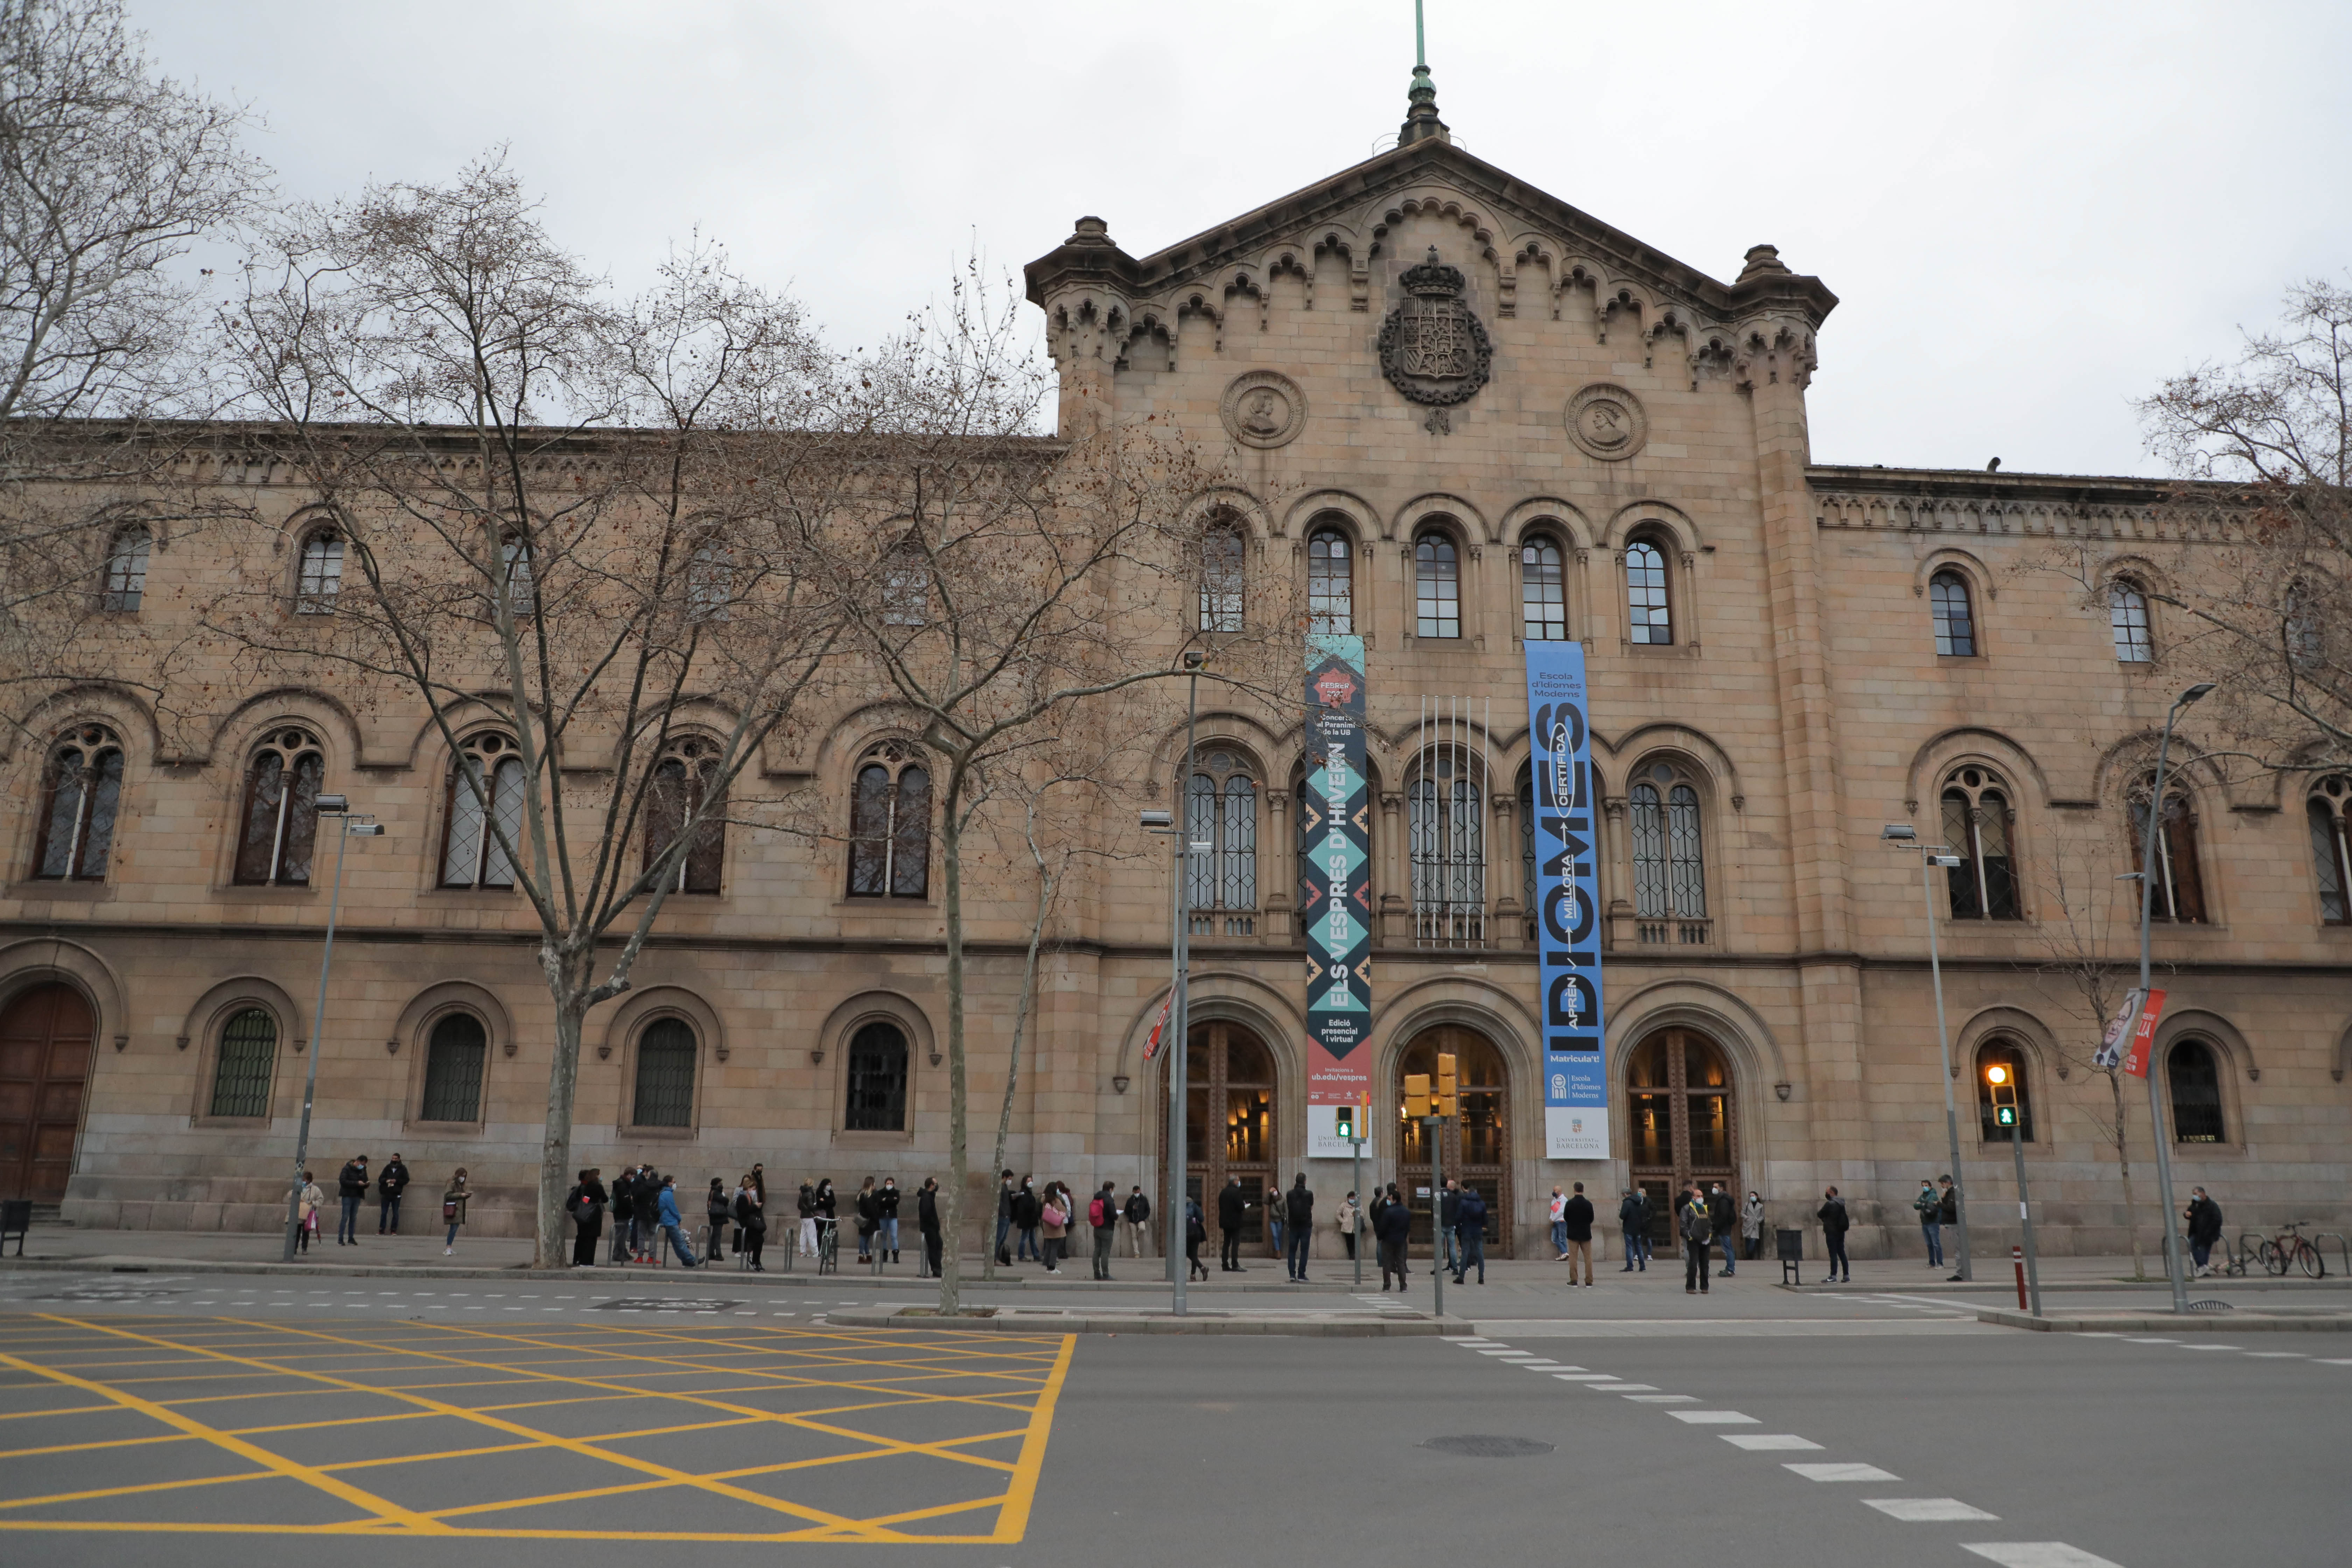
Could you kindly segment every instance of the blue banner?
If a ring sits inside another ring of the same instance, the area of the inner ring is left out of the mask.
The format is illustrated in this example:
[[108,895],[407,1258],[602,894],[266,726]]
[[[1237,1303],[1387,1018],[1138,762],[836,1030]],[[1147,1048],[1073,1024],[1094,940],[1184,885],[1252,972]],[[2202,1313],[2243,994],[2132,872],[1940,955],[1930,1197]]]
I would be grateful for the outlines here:
[[1546,1158],[1605,1160],[1610,1155],[1606,1062],[1602,1016],[1600,908],[1596,871],[1600,843],[1591,781],[1588,727],[1589,700],[1582,645],[1573,641],[1530,641],[1525,644],[1533,789],[1538,977],[1545,1087]]
[[1306,937],[1308,963],[1307,1080],[1308,1152],[1313,1157],[1345,1157],[1351,1146],[1337,1135],[1338,1107],[1367,1105],[1372,1080],[1367,1044],[1370,1008],[1370,964],[1371,925],[1363,644],[1358,636],[1315,634],[1307,637],[1306,671],[1307,786],[1302,800],[1299,921]]

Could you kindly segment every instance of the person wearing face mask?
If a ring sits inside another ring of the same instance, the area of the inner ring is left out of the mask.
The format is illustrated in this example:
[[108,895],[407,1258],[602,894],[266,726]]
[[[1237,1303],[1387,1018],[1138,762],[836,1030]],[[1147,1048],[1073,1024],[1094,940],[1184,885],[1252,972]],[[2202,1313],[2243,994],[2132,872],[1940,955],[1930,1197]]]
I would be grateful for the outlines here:
[[899,1261],[899,1209],[901,1195],[893,1177],[886,1177],[876,1198],[879,1225],[876,1244],[877,1252],[887,1253],[887,1261],[895,1264]]
[[1917,1215],[1927,1252],[1927,1266],[1932,1268],[1941,1268],[1944,1265],[1940,1229],[1942,1203],[1940,1195],[1930,1182],[1923,1178],[1913,1205]]
[[1766,1218],[1765,1204],[1758,1192],[1751,1190],[1742,1209],[1740,1220],[1746,1259],[1758,1260],[1761,1255],[1761,1242]]

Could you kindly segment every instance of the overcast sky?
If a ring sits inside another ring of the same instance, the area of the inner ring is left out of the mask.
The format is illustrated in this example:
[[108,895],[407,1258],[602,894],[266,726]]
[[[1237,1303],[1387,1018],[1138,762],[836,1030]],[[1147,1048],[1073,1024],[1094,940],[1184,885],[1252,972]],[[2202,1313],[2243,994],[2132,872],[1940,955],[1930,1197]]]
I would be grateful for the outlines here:
[[[2075,472],[2154,472],[2127,400],[2273,320],[2286,281],[2352,267],[2352,5],[2335,3],[1905,5],[1432,1],[1429,54],[1443,114],[1468,150],[1695,267],[1728,280],[1748,245],[1766,241],[1838,293],[1810,402],[1817,460]],[[268,120],[257,144],[293,195],[332,197],[375,179],[444,180],[483,148],[505,142],[560,238],[627,289],[644,284],[667,243],[701,226],[759,280],[796,292],[844,348],[869,343],[933,294],[969,247],[1010,269],[1057,245],[1079,213],[1100,214],[1129,253],[1143,255],[1360,160],[1402,120],[1413,44],[1411,0],[816,4],[812,0],[405,0],[399,5],[321,6],[316,0],[129,0],[164,68],[252,102]]]

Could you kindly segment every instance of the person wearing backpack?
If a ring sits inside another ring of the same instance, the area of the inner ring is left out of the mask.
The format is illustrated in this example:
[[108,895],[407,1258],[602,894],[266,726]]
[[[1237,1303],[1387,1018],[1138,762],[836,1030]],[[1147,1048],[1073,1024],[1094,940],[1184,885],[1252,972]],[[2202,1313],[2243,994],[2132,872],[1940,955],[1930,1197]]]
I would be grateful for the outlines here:
[[1484,1285],[1484,1235],[1487,1209],[1483,1198],[1476,1190],[1465,1185],[1459,1190],[1455,1208],[1458,1244],[1454,1273],[1456,1285],[1465,1284],[1467,1271],[1475,1262],[1478,1271],[1478,1282]]
[[1097,1280],[1110,1280],[1110,1262],[1119,1220],[1119,1205],[1112,1181],[1105,1181],[1090,1203],[1087,1215],[1093,1236],[1093,1278]]
[[1710,1277],[1710,1247],[1713,1236],[1712,1224],[1706,1197],[1694,1184],[1685,1184],[1678,1216],[1678,1226],[1685,1258],[1685,1294],[1707,1294]]
[[1944,1267],[1940,1231],[1942,1206],[1941,1199],[1930,1182],[1923,1177],[1920,1191],[1912,1203],[1923,1234],[1929,1268],[1939,1268]]
[[576,1226],[572,1263],[575,1268],[594,1266],[596,1247],[601,1237],[603,1218],[607,1197],[593,1168],[580,1171],[578,1183],[566,1197],[565,1209]]
[[1817,1216],[1822,1225],[1829,1261],[1829,1272],[1821,1283],[1838,1282],[1842,1271],[1846,1283],[1851,1283],[1850,1262],[1846,1254],[1846,1236],[1851,1225],[1848,1215],[1836,1186],[1826,1188],[1824,1201],[1817,1212]]

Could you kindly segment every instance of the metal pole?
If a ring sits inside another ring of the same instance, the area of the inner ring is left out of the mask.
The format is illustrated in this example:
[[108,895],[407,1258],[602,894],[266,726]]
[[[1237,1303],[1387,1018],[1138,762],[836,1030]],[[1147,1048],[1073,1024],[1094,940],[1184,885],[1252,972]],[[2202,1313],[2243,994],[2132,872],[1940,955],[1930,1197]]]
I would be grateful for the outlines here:
[[[2162,1237],[2175,1314],[2187,1312],[2184,1274],[2175,1233],[2173,1188],[2151,1037],[2145,1073],[2150,1104],[2152,1141],[2156,1151]],[[2140,872],[2141,894],[2139,984],[2143,1013],[2150,984],[2151,916],[2158,828],[2164,804],[2163,783],[2170,735],[2182,702],[2177,700],[2169,710],[2160,742],[2143,842]]]
[[1923,888],[1940,1058],[1942,1065],[1958,1247],[1958,1279],[1966,1281],[1973,1279],[1957,1117],[1953,1068],[1940,977],[1939,952],[1928,853],[1922,849]]
[[306,1080],[289,1201],[289,1215],[281,1260],[289,1263],[294,1260],[299,1221],[299,1206],[302,1191],[323,1026],[344,856],[350,836],[350,817],[338,816],[339,841],[317,999],[314,1008]]
[[1176,871],[1173,893],[1173,966],[1170,1024],[1169,1197],[1172,1311],[1177,1317],[1186,1315],[1189,1266],[1182,1261],[1179,1226],[1187,1226],[1188,1019],[1189,921],[1185,897],[1190,849],[1190,786],[1193,765],[1197,706],[1197,675],[1189,678],[1187,738],[1183,766],[1180,775],[1176,818]]
[[2021,1106],[2017,1121],[2010,1130],[2018,1189],[2026,1270],[2031,1301],[2030,1311],[2035,1317],[2042,1316],[2042,1303],[2039,1290],[2037,1260],[2021,1148],[2023,1121]]
[[[1354,1263],[1354,1283],[1360,1289],[1363,1274],[1362,1245],[1363,1241],[1360,1220],[1351,1221],[1350,1239],[1349,1243]],[[1360,1214],[1362,1186],[1360,1178],[1363,1139],[1360,1135],[1363,1129],[1360,1121],[1357,1130],[1359,1135],[1351,1139],[1353,1164],[1352,1187],[1356,1194]]]
[[1444,1312],[1444,1244],[1443,1213],[1442,1137],[1442,1118],[1433,1115],[1424,1120],[1424,1130],[1429,1142],[1431,1181],[1430,1192],[1433,1237],[1432,1269],[1434,1289],[1433,1315],[1442,1319]]

